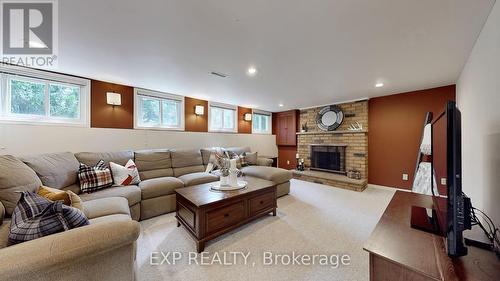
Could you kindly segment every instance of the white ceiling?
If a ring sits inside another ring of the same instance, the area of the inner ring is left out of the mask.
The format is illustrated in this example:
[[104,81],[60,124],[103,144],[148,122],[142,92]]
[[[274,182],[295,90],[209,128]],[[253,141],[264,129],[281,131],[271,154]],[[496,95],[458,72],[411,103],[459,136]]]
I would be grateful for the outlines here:
[[[312,106],[439,86],[455,83],[479,33],[493,5],[495,0],[254,0],[150,0],[146,1],[118,0],[61,0],[59,4],[59,71],[92,78],[216,101],[274,111]],[[255,66],[259,73],[254,77],[246,76],[246,68]],[[229,78],[221,78],[210,75],[211,70],[228,74]],[[385,87],[377,89],[373,85],[379,81],[385,82]]]

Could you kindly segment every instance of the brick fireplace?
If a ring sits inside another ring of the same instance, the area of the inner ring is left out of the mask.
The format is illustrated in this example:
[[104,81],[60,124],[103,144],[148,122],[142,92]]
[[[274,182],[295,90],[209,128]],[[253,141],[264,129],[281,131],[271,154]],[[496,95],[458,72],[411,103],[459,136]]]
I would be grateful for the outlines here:
[[[344,120],[340,127],[333,131],[323,131],[318,128],[316,124],[316,117],[322,107],[300,110],[300,126],[307,124],[308,129],[307,132],[301,132],[297,133],[297,140],[298,144],[297,151],[300,157],[304,159],[305,163],[306,171],[294,173],[296,178],[354,190],[361,191],[366,188],[368,175],[368,101],[361,101],[348,103],[338,105],[344,113]],[[363,126],[363,130],[357,131],[348,131],[349,126],[356,122]],[[358,171],[362,179],[350,179],[346,174],[350,171]],[[318,153],[314,152],[319,149]]]

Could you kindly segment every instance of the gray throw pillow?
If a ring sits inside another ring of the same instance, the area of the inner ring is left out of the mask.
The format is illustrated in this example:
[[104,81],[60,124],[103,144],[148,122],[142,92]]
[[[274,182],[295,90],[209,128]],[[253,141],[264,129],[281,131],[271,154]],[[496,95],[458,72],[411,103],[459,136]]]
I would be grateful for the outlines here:
[[9,235],[9,243],[16,244],[36,239],[45,236],[53,234],[89,224],[89,222],[85,215],[78,209],[64,205],[62,201],[53,202],[39,195],[32,192],[22,192],[21,197],[13,213]]
[[249,165],[257,165],[257,162],[258,156],[257,152],[247,152],[245,153],[246,161],[248,164]]

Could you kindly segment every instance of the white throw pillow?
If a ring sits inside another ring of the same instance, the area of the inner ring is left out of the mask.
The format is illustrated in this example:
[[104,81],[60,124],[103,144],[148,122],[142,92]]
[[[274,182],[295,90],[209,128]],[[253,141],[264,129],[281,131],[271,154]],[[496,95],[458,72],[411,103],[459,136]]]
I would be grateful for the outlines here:
[[112,162],[109,163],[112,173],[114,185],[123,186],[130,185],[139,184],[141,180],[140,179],[138,170],[133,160],[129,160],[125,166],[120,165],[116,163]]

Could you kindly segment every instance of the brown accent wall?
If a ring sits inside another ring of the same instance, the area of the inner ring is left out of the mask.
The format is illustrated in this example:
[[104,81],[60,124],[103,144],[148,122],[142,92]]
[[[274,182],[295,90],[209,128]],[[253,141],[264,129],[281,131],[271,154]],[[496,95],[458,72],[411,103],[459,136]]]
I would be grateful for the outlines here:
[[[95,80],[91,80],[91,127],[104,128],[110,128],[133,129],[134,125],[133,121],[134,109],[134,97],[133,99],[134,91],[132,87]],[[115,92],[121,94],[121,99],[122,105],[120,106],[107,105],[107,92]]]
[[[444,108],[446,101],[455,99],[455,85],[441,87],[369,99],[369,111],[368,164],[369,170],[368,175],[369,183],[386,186],[411,189],[416,161],[422,133],[425,113],[429,111],[433,112],[436,117]],[[409,181],[402,181],[402,173],[409,173]]]
[[[196,99],[195,98],[185,97],[185,131],[198,132],[208,132],[208,101]],[[200,116],[195,114],[195,105],[200,105],[204,106],[204,115]]]
[[238,133],[245,134],[251,134],[252,132],[252,121],[245,121],[244,119],[244,115],[247,113],[252,113],[252,108],[238,107]]

